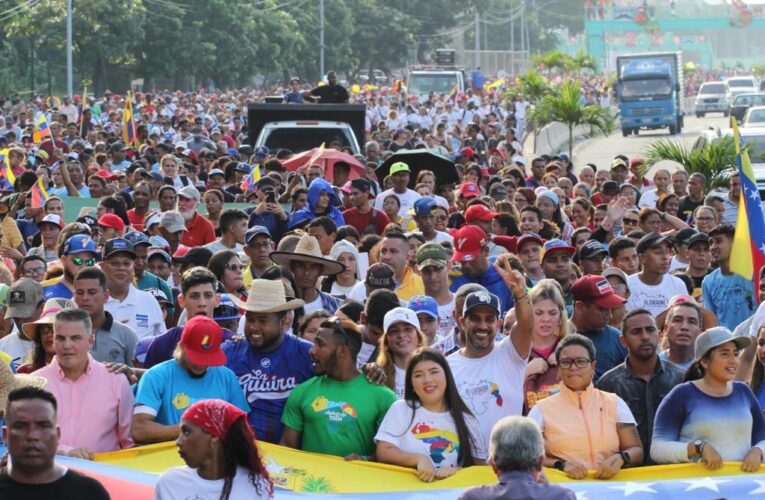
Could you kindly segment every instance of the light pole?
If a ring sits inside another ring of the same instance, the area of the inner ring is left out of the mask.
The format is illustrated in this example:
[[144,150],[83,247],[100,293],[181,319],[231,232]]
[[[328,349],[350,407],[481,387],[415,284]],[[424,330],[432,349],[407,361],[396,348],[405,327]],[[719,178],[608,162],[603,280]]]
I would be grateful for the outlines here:
[[67,0],[66,4],[67,10],[66,30],[67,30],[66,54],[67,62],[67,93],[69,98],[72,99],[73,93],[73,70],[72,47],[72,0]]
[[325,24],[324,13],[324,0],[320,0],[319,12],[320,16],[320,75],[323,79],[325,72],[325,56],[324,33]]

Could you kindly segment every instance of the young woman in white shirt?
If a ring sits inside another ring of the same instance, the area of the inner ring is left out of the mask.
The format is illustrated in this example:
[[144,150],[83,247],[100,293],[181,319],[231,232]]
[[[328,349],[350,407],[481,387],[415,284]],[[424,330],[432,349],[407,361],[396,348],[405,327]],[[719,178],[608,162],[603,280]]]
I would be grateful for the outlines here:
[[451,476],[461,468],[485,464],[487,452],[479,424],[459,395],[448,363],[441,352],[425,346],[414,353],[406,370],[404,399],[393,404],[384,418],[375,437],[377,461],[415,469],[417,477],[425,483]]

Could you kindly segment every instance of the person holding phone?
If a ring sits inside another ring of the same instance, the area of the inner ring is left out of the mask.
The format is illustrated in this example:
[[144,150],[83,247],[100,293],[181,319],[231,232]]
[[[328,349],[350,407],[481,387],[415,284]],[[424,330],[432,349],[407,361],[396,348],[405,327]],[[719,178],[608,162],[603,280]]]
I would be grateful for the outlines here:
[[274,180],[269,177],[263,177],[256,184],[254,193],[257,198],[255,202],[255,208],[249,210],[249,216],[248,227],[259,226],[264,226],[269,230],[275,241],[278,241],[283,233],[286,232],[289,219],[289,215],[286,213],[277,199]]

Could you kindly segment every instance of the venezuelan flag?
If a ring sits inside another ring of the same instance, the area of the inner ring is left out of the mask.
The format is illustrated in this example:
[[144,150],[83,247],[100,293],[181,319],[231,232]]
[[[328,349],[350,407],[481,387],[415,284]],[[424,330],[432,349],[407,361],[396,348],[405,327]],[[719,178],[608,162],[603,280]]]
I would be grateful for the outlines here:
[[737,166],[741,183],[741,193],[738,208],[738,216],[731,253],[730,262],[731,270],[748,280],[754,280],[754,290],[759,290],[760,273],[765,264],[765,218],[763,214],[762,204],[747,150],[743,148],[736,120],[732,117],[732,122],[737,158]]
[[45,187],[42,176],[40,176],[35,184],[31,190],[31,208],[40,208],[44,206],[45,202],[49,197],[49,195]]
[[6,159],[8,155],[8,149],[7,148],[0,150],[0,179],[2,179],[3,189],[8,189],[12,190],[16,180],[15,176]]
[[457,96],[458,92],[458,85],[455,83],[453,87],[451,89],[449,93],[448,98],[450,101],[454,102]]
[[132,109],[132,99],[130,95],[128,95],[125,100],[125,107],[123,115],[123,130],[122,134],[125,145],[132,145],[137,139],[137,132]]
[[251,172],[246,176],[242,182],[241,186],[242,192],[247,193],[253,191],[257,182],[261,178],[259,165],[254,165]]
[[50,129],[46,118],[44,112],[38,120],[33,132],[33,142],[36,144],[41,144],[44,138],[48,137],[52,137]]

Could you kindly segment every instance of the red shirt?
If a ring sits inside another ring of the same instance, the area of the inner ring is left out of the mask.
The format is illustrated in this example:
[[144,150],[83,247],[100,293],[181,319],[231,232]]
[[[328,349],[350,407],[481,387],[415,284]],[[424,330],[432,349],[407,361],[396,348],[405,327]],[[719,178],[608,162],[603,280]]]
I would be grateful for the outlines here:
[[372,216],[373,212],[376,212],[376,219],[375,224],[376,230],[376,234],[380,235],[388,224],[391,222],[385,213],[382,212],[373,208],[371,211],[365,214],[361,214],[355,206],[341,213],[347,225],[353,226],[363,237],[365,228],[372,223]]
[[214,227],[210,221],[196,213],[194,216],[186,225],[187,230],[183,235],[181,239],[181,244],[191,247],[195,247],[205,245],[212,242],[216,239]]
[[[142,232],[144,231],[145,216],[140,216],[142,215],[136,213],[134,208],[127,211],[127,215],[131,226],[136,230]],[[155,212],[151,210],[145,215],[149,215]]]

